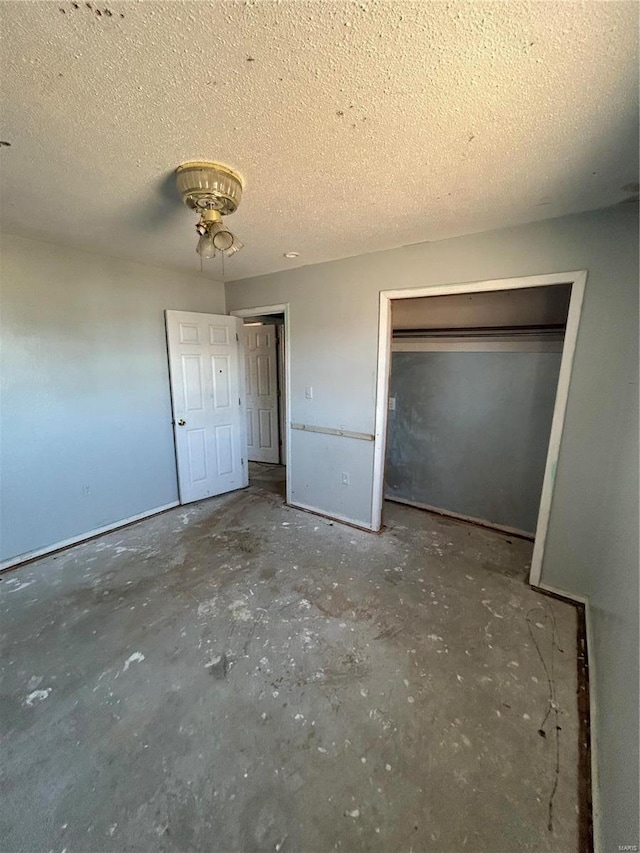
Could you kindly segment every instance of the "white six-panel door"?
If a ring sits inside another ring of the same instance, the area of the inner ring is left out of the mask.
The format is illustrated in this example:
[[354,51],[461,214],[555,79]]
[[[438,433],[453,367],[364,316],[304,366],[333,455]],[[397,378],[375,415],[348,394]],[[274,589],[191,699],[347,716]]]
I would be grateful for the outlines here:
[[278,464],[280,460],[279,442],[277,361],[276,350],[276,327],[272,325],[251,326],[246,325],[244,331],[247,438],[248,460]]
[[186,503],[248,486],[244,402],[244,387],[242,337],[242,321],[230,316],[166,310],[166,322],[180,503]]

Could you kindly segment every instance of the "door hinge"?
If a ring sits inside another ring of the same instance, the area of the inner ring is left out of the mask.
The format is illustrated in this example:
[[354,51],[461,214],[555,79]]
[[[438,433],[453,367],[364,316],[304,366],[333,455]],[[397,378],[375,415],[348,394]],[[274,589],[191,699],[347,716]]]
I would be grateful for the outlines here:
[[243,405],[242,404],[241,402],[241,398],[239,398],[239,406]]
[[244,466],[244,460],[245,459],[241,458],[241,465]]
[[239,342],[239,337],[237,332],[235,336],[236,337],[236,341]]

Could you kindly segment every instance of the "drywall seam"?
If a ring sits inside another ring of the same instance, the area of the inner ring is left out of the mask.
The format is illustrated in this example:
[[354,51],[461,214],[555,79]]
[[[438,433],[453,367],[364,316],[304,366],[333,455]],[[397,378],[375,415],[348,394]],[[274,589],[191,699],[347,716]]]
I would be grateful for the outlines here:
[[85,532],[77,536],[66,539],[34,551],[24,553],[0,563],[0,571],[12,568],[56,551],[62,550],[84,541],[129,525],[136,522],[161,513],[180,505],[177,500],[169,503],[121,520],[108,525]]

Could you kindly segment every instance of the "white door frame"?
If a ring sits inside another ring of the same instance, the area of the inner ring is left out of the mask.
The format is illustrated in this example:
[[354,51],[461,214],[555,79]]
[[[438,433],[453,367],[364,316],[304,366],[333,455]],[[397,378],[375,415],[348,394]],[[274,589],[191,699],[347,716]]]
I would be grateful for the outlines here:
[[517,289],[563,284],[572,284],[571,294],[551,429],[532,558],[529,583],[534,586],[540,586],[542,565],[550,514],[558,456],[565,416],[573,360],[587,276],[584,270],[533,276],[445,285],[433,285],[400,290],[380,291],[380,304],[375,427],[374,466],[372,504],[372,530],[380,530],[384,495],[384,476],[392,331],[391,300],[400,299]]
[[291,503],[291,438],[290,434],[291,414],[291,395],[290,390],[291,386],[290,369],[290,328],[289,303],[275,305],[261,306],[253,308],[231,310],[230,315],[243,318],[284,313],[285,353],[284,375],[285,379],[285,422],[281,426],[285,438],[286,492],[286,502]]

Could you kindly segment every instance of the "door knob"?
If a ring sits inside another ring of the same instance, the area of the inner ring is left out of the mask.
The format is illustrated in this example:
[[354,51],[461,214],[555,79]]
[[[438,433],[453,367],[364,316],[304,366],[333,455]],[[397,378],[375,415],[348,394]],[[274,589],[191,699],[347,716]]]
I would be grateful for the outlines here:
[[178,425],[181,426],[182,426],[186,425],[186,421],[183,419],[179,419],[178,421]]

